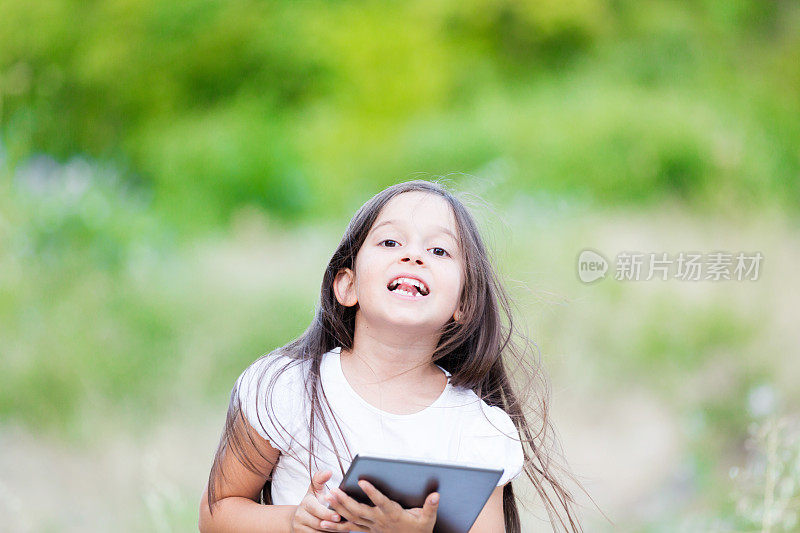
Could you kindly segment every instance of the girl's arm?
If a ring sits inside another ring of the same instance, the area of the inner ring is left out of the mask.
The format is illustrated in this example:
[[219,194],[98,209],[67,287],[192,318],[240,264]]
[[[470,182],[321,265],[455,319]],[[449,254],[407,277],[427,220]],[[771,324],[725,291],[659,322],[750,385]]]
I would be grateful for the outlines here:
[[498,486],[493,491],[469,532],[470,533],[495,533],[505,531],[503,503],[503,490],[504,486]]
[[[292,505],[263,505],[258,503],[259,494],[267,479],[266,476],[254,473],[248,469],[227,449],[222,455],[220,464],[223,475],[218,476],[216,491],[217,500],[213,505],[213,516],[208,507],[208,485],[205,489],[200,504],[200,513],[199,528],[201,532],[220,532],[235,531],[239,532],[258,531],[263,533],[276,532],[288,532],[296,507]],[[242,444],[247,457],[252,460],[259,471],[271,474],[281,452],[274,448],[251,428],[241,416],[236,420],[235,435]]]

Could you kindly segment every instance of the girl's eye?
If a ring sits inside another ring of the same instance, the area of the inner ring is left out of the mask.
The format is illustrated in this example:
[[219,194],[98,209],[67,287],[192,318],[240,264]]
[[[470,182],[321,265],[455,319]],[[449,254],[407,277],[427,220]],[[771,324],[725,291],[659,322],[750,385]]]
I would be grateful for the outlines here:
[[[384,239],[377,244],[377,245],[392,248],[400,245],[398,242],[392,239]],[[445,257],[451,255],[446,250],[440,247],[431,248],[434,254],[440,257]]]

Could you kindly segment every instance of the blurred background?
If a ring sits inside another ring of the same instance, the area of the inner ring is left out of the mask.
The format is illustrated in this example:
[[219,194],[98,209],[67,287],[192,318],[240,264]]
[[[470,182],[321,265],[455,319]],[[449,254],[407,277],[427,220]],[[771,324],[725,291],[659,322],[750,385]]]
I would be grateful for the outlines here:
[[[800,507],[800,285],[796,273],[800,256],[800,3],[784,0],[679,1],[575,0],[548,3],[513,0],[239,2],[124,0],[92,2],[6,0],[0,4],[0,513],[5,531],[196,531],[197,511],[235,378],[252,360],[302,334],[313,315],[324,268],[354,211],[374,193],[400,180],[445,178],[445,184],[467,195],[520,314],[519,326],[536,342],[552,382],[552,416],[570,465],[607,518],[580,494],[586,531],[798,531]],[[757,280],[616,280],[613,275],[617,253],[762,253]],[[525,531],[548,531],[546,515],[524,479],[517,478]],[[586,248],[600,252],[611,264],[607,278],[586,285],[577,276],[577,255]]]

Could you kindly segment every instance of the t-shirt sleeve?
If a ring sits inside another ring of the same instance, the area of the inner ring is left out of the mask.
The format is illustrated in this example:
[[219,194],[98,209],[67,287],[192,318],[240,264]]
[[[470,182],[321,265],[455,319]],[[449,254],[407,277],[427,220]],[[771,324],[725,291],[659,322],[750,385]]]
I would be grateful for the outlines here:
[[476,452],[480,461],[490,467],[504,470],[496,486],[503,485],[519,476],[523,469],[524,463],[523,449],[516,427],[508,414],[499,406],[488,406],[483,403],[482,408],[486,416],[481,415],[475,440]]
[[502,432],[500,439],[503,443],[497,447],[501,449],[505,459],[503,474],[497,484],[497,486],[502,486],[516,478],[521,474],[524,464],[524,458],[522,444],[519,437],[517,429],[509,415],[499,407],[494,407],[502,415],[498,416],[499,422],[494,422]]
[[269,355],[258,359],[242,372],[235,385],[233,397],[239,399],[242,413],[245,419],[270,445],[284,453],[288,453],[297,430],[296,426],[302,417],[299,411],[302,405],[302,384],[300,363],[284,356]]

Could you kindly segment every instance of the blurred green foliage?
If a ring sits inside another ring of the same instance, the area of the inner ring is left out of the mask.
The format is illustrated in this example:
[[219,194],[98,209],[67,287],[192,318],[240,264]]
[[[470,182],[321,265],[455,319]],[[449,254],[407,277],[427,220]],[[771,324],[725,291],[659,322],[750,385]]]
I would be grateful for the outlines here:
[[298,325],[310,320],[308,304],[315,294],[288,293],[281,283],[267,291],[232,291],[224,277],[209,285],[196,265],[183,264],[182,250],[174,233],[165,230],[148,210],[149,199],[131,188],[111,169],[77,158],[63,165],[43,156],[0,178],[0,411],[0,419],[14,420],[61,434],[80,436],[88,417],[107,416],[110,411],[129,411],[128,422],[144,424],[167,404],[177,407],[204,397],[225,395],[232,385],[232,378],[269,346],[274,346],[299,333]]
[[33,3],[9,0],[0,5],[0,135],[12,165],[40,151],[64,160],[78,153],[113,162],[130,181],[151,190],[157,209],[185,232],[204,231],[226,222],[238,208],[252,203],[286,219],[345,212],[361,193],[418,173],[481,172],[495,160],[508,161],[507,190],[550,191],[581,196],[600,203],[641,203],[671,195],[701,204],[742,206],[777,201],[793,208],[800,203],[800,102],[800,7],[796,2],[759,0],[672,2],[668,1],[578,0],[551,3],[498,0],[393,3],[381,1],[221,2],[206,0],[167,2],[143,0],[78,3],[53,0]]

